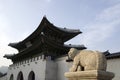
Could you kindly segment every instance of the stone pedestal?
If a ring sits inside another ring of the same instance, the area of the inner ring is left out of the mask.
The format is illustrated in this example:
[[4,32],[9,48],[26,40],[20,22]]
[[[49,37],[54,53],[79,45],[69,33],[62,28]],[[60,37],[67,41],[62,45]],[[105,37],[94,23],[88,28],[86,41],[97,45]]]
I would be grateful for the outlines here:
[[71,72],[67,72],[64,74],[67,79],[68,77],[68,80],[112,80],[112,79],[114,76],[115,75],[111,72],[101,71],[95,70],[91,70],[89,71],[85,71]]

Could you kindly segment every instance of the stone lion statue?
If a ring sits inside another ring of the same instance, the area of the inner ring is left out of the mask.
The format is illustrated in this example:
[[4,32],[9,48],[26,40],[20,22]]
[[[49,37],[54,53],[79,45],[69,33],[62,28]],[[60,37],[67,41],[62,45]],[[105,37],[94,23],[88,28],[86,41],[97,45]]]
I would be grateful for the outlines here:
[[78,50],[74,48],[71,48],[69,52],[68,53],[69,59],[70,57],[73,61],[73,64],[71,68],[70,67],[70,72],[80,71],[93,70],[99,70],[106,71],[107,63],[104,53],[103,55],[102,52],[97,51],[85,50]]

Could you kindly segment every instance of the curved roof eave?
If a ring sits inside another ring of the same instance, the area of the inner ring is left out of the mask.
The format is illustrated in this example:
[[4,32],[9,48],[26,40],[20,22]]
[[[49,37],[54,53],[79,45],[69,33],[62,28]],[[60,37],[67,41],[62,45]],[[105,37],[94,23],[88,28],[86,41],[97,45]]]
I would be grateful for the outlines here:
[[71,29],[65,28],[55,27],[58,28],[60,30],[65,31],[63,32],[73,33],[77,34],[82,33],[79,29]]
[[64,46],[71,48],[75,48],[79,50],[84,49],[88,49],[83,45],[76,45],[68,44],[70,45],[64,44]]
[[[72,38],[81,33],[83,33],[78,29],[74,29],[60,28],[55,26],[47,20],[48,19],[44,16],[41,22],[36,30],[26,38],[22,41],[17,43],[11,43],[8,45],[14,48],[19,49],[19,46],[25,45],[23,44],[30,40],[34,38],[36,36],[40,34],[43,28],[45,23],[50,24],[48,25],[52,25],[52,28],[58,30],[59,31],[63,31],[64,32],[72,35],[73,36],[69,38]],[[68,38],[68,40],[69,40],[69,39]]]

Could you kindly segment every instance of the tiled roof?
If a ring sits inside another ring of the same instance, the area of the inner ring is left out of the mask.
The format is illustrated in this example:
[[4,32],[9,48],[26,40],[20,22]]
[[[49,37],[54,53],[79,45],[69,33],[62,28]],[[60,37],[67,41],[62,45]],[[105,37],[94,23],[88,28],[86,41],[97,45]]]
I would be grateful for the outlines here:
[[108,55],[106,55],[106,58],[109,59],[120,58],[120,52],[115,52],[117,53],[111,53]]

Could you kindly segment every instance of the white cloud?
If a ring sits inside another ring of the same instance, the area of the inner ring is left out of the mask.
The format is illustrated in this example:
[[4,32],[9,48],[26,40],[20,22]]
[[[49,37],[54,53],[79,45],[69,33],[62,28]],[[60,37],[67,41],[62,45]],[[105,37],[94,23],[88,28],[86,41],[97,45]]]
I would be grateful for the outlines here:
[[113,21],[114,19],[114,21],[119,19],[120,17],[120,3],[116,5],[115,5],[104,10],[103,11],[100,15],[97,16],[97,20],[102,21],[107,21],[105,22]]
[[[8,42],[10,41],[9,37],[7,33],[8,30],[9,32],[9,28],[10,24],[5,14],[2,13],[4,13],[2,8],[1,8],[0,9],[0,13],[1,11],[0,16],[0,66],[5,65],[3,66],[8,66],[11,62],[11,61],[3,58],[4,54],[10,54],[11,52],[11,54],[15,52],[16,52],[18,51],[7,46]],[[0,6],[0,7],[2,7],[2,5]]]
[[4,66],[2,65],[7,66],[10,64],[11,64],[11,60],[10,60],[3,58],[4,54],[12,54],[17,52],[18,51],[14,49],[9,47],[6,45],[1,45],[0,48],[0,66]]
[[98,43],[99,45],[99,42],[103,42],[103,41],[108,39],[108,38],[112,36],[112,35],[115,31],[116,30],[118,29],[118,25],[120,25],[120,4],[115,4],[117,5],[114,5],[108,8],[104,9],[101,13],[97,15],[94,22],[90,24],[85,27],[86,33],[83,33],[85,34],[81,37],[83,38],[82,43],[86,44],[88,47],[93,47],[95,48]]

